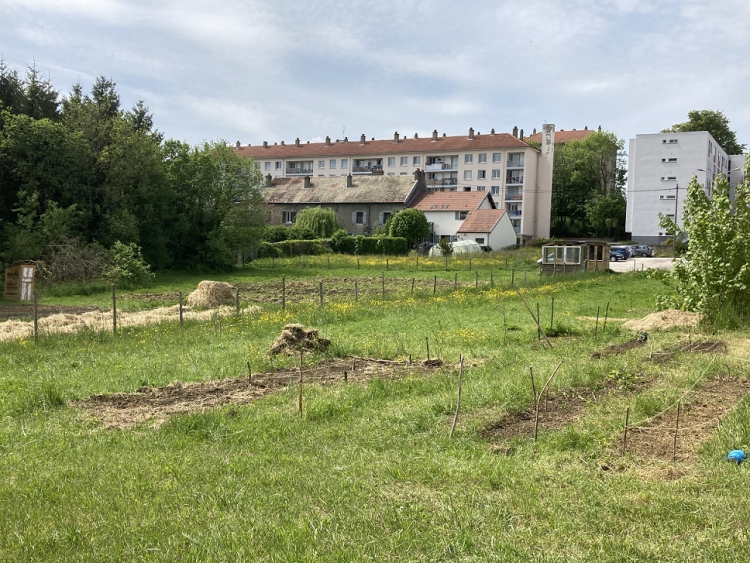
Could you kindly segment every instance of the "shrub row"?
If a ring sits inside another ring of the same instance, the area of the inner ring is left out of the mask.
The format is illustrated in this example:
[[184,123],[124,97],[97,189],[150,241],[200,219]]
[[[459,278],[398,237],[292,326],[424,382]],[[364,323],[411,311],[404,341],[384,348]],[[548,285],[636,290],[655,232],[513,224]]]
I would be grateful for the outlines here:
[[363,255],[377,254],[384,255],[407,255],[408,247],[407,239],[400,237],[377,236],[369,237],[360,235],[356,236],[349,236],[343,231],[339,231],[330,239],[302,240],[288,240],[276,242],[261,242],[258,249],[258,258],[285,257],[324,254],[330,250],[337,253]]

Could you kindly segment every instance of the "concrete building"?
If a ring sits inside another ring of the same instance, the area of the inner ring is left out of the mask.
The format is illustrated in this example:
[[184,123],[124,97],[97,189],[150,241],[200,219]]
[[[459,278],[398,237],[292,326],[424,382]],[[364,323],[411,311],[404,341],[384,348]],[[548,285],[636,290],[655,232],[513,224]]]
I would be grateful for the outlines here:
[[630,233],[632,240],[645,244],[658,244],[671,237],[659,224],[659,213],[674,218],[680,224],[687,187],[694,175],[710,197],[713,184],[720,174],[728,176],[731,184],[735,186],[744,166],[744,156],[729,156],[708,132],[639,134],[629,142],[629,155],[627,189],[626,232]]
[[273,178],[309,176],[313,178],[378,175],[393,176],[410,176],[417,170],[424,170],[427,189],[433,191],[476,191],[490,193],[508,213],[516,233],[523,240],[549,236],[551,205],[551,194],[555,133],[554,125],[543,125],[539,150],[523,141],[523,132],[514,127],[513,134],[491,132],[487,134],[475,133],[471,127],[467,136],[440,136],[435,129],[431,137],[421,138],[415,134],[412,139],[395,133],[392,140],[367,140],[363,134],[358,141],[326,139],[323,143],[302,143],[298,138],[291,144],[265,142],[257,146],[237,144],[237,153],[255,160],[264,174],[270,174]]

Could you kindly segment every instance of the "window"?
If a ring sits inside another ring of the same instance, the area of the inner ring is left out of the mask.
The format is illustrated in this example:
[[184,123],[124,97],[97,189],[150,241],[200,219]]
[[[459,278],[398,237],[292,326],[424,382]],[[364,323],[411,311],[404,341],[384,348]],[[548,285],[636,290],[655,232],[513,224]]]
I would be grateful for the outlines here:
[[672,157],[668,158],[662,158],[661,161],[664,162],[674,163],[677,162],[677,158],[675,157]]
[[388,166],[395,166],[395,157],[388,157]]
[[501,160],[501,153],[493,153],[492,160],[492,162],[500,162]]
[[383,225],[392,217],[393,213],[391,212],[381,212],[383,213],[380,213],[379,221],[380,219],[380,224]]
[[487,161],[487,154],[485,153],[480,153],[478,156],[478,163],[486,163]]
[[325,161],[323,160],[319,160],[318,163],[318,167],[321,168],[325,168]]
[[565,256],[564,263],[569,264],[580,264],[580,258],[581,248],[577,246],[570,246],[565,248]]
[[295,221],[297,213],[296,211],[283,211],[282,214],[282,222],[286,224],[291,224]]
[[463,189],[464,192],[471,192],[471,186],[465,186]]
[[464,160],[465,164],[471,164],[473,161],[473,155],[471,154],[465,154],[465,158]]
[[481,180],[484,179],[486,179],[486,171],[484,170],[480,170],[479,169],[477,178]]
[[470,170],[465,170],[464,173],[463,179],[466,180],[472,180],[472,171]]
[[[336,168],[336,159],[330,159],[329,162],[329,168]],[[324,167],[325,162],[323,161],[319,161],[321,162],[320,166],[323,167]]]
[[405,172],[401,172],[400,175],[407,175],[407,173]]
[[264,164],[264,168],[266,171],[270,171],[271,169],[271,162],[265,162]]
[[491,186],[491,194],[494,195],[499,195],[500,191],[500,190],[499,186]]
[[501,177],[501,170],[497,169],[493,169],[492,172],[492,179],[500,179]]
[[366,222],[367,213],[363,211],[356,211],[352,213],[352,222],[355,224],[360,225],[364,225]]
[[455,214],[455,220],[464,220],[468,217],[469,213],[469,211],[456,211]]
[[282,163],[280,161],[276,161],[278,162],[275,162],[275,169],[277,170],[281,170],[282,166]]
[[664,144],[676,144],[678,143],[678,139],[663,139],[662,142]]
[[403,166],[407,166],[408,164],[408,157],[401,157],[400,160],[400,165]]
[[348,159],[341,159],[341,168],[348,168]]
[[676,180],[676,176],[668,176],[666,177],[661,177],[661,180],[664,181],[672,181]]
[[420,156],[414,156],[413,159],[413,165],[415,165],[415,166],[420,164]]
[[476,242],[483,245],[485,242],[485,238],[483,237],[477,237],[476,239],[475,237],[475,242]]
[[477,186],[477,187],[476,191],[481,192],[487,191],[485,186]]

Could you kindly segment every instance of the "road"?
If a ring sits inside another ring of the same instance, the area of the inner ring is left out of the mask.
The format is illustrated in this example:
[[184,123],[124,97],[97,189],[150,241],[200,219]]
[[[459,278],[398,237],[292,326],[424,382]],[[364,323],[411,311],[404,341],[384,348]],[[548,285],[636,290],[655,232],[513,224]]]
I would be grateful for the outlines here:
[[611,270],[618,272],[639,271],[649,269],[671,270],[674,260],[673,258],[657,258],[649,257],[645,258],[639,257],[635,257],[624,261],[618,261],[610,260],[609,266]]

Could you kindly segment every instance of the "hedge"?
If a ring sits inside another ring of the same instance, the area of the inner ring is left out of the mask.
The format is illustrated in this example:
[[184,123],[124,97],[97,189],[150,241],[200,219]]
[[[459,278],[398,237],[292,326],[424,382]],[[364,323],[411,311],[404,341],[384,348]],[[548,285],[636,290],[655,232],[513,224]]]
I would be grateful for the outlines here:
[[284,257],[289,257],[304,255],[312,255],[323,254],[327,252],[327,247],[328,239],[318,239],[316,240],[289,240],[273,243],[270,245],[280,250]]

